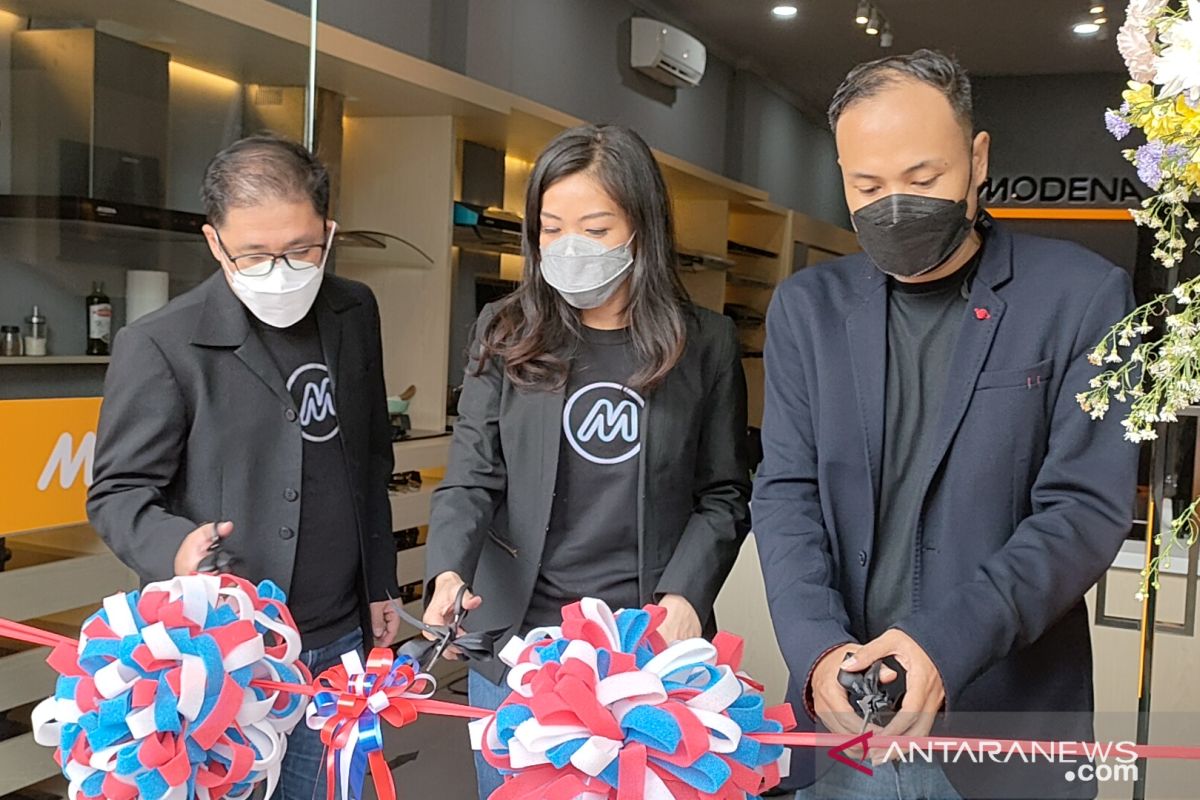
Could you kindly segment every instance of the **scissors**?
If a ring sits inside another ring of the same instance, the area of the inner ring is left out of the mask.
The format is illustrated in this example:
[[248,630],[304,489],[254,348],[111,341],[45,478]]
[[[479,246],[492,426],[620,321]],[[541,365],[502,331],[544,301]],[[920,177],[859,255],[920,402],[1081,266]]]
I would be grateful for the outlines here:
[[220,574],[232,572],[234,559],[222,546],[223,541],[217,531],[217,523],[213,522],[212,527],[212,537],[206,553],[197,566],[196,571],[202,574]]
[[408,655],[416,660],[424,672],[428,672],[443,656],[447,649],[453,645],[469,660],[486,661],[494,657],[494,642],[506,629],[460,633],[461,626],[469,612],[463,606],[469,587],[464,584],[459,589],[455,599],[454,612],[449,623],[444,625],[429,625],[407,613],[394,599],[389,598],[393,608],[403,620],[433,638],[417,637],[403,644],[398,651],[401,655]]
[[[906,692],[906,671],[893,656],[888,656],[872,664],[867,670],[860,672],[838,671],[838,682],[847,692],[849,701],[862,719],[860,734],[873,724],[884,727],[893,719],[901,706]],[[897,676],[892,682],[885,684],[881,682],[881,672],[884,665],[896,672]],[[853,654],[847,654],[846,659],[850,658]]]

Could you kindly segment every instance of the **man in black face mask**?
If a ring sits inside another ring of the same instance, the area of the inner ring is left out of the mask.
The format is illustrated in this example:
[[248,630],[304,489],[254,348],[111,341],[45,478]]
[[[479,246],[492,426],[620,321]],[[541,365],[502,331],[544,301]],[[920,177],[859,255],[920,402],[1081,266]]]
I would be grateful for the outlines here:
[[[865,727],[839,682],[839,670],[859,674],[886,657],[903,666],[906,694],[886,733],[1084,741],[1092,739],[1091,664],[1085,593],[1110,565],[1130,527],[1138,450],[1123,440],[1118,408],[1100,422],[1090,421],[1073,399],[1096,373],[1086,354],[1133,305],[1127,273],[1074,244],[1011,234],[979,209],[978,190],[988,173],[989,136],[972,128],[970,81],[954,60],[928,50],[859,66],[845,79],[830,108],[847,200],[864,253],[803,271],[779,288],[768,316],[763,456],[754,492],[753,522],[778,639],[793,676],[791,700],[824,727],[852,738]],[[800,798],[1091,797],[1096,785],[1067,777],[1071,764],[958,756],[934,765],[873,748],[874,769],[837,765]],[[794,758],[799,787],[835,763],[822,754],[800,751]],[[900,677],[885,667],[884,684]]]

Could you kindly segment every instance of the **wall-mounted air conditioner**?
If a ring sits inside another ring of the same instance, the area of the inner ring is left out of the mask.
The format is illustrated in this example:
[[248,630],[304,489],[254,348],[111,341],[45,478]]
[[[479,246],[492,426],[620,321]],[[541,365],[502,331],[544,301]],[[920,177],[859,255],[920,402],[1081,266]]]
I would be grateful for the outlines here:
[[673,87],[689,87],[698,85],[704,75],[706,60],[706,48],[699,40],[680,30],[664,23],[648,18],[634,17],[632,21],[631,42],[631,66],[660,82]]

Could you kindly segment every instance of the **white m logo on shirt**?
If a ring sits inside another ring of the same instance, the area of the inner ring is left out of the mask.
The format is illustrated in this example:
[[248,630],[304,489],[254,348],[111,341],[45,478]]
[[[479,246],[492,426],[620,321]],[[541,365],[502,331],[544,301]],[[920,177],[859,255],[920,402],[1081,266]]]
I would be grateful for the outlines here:
[[595,403],[578,430],[577,437],[580,442],[588,442],[597,437],[603,442],[608,443],[615,441],[619,437],[630,444],[638,440],[638,408],[632,400],[624,400],[615,406],[609,399],[603,398]]
[[[640,415],[646,401],[633,390],[615,382],[596,382],[580,388],[565,403],[562,419],[565,437],[572,448],[579,456],[593,463],[603,465],[619,464],[637,456],[641,449]],[[577,426],[572,424],[572,415],[576,405],[587,409],[587,403],[593,393],[598,393],[583,419]],[[619,439],[626,444],[607,447]]]
[[64,433],[60,435],[38,481],[37,487],[39,491],[46,491],[50,486],[56,471],[58,474],[58,484],[64,490],[72,487],[77,481],[82,469],[85,486],[90,486],[93,481],[93,465],[96,436],[94,432],[89,432],[83,438],[77,450],[74,446],[74,439],[70,433]]
[[305,385],[300,409],[300,417],[301,425],[307,427],[312,421],[321,422],[331,416],[336,416],[331,389],[331,379],[327,376],[318,383],[309,383]]

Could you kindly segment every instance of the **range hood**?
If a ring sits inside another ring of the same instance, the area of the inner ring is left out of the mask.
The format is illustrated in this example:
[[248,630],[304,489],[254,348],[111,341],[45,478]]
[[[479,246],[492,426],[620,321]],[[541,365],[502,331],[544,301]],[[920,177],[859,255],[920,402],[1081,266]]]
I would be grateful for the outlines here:
[[464,250],[492,254],[522,255],[522,221],[519,215],[493,208],[486,208],[462,202],[455,202],[453,211],[454,227],[453,244]]
[[165,204],[168,149],[169,55],[87,28],[37,29],[14,32],[12,39],[13,120],[13,193],[28,196],[94,198],[113,203],[160,207]]
[[[233,137],[269,130],[297,140],[303,131],[304,87],[247,85],[234,88],[233,130],[209,132],[194,145],[178,146],[190,132],[187,121],[212,113],[207,83],[184,82],[182,90],[173,93],[174,72],[167,53],[89,28],[34,28],[11,34],[12,114],[13,158],[11,195],[0,195],[0,220],[55,220],[92,238],[101,235],[88,230],[98,225],[115,226],[128,235],[156,240],[195,238],[205,221],[204,214],[167,208],[168,200],[194,196],[207,159]],[[331,175],[331,204],[336,207],[340,172],[342,96],[324,89],[317,93],[317,148]],[[180,114],[172,130],[171,119]]]

